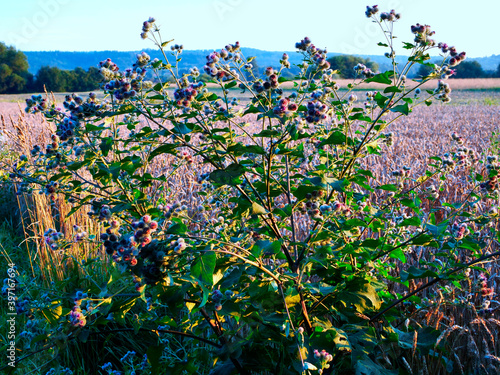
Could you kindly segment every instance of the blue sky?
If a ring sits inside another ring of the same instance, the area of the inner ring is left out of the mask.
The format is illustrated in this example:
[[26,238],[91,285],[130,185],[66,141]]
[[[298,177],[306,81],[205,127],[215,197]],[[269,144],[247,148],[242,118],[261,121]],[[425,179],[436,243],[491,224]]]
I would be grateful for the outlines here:
[[[361,54],[378,54],[386,52],[375,44],[383,37],[364,15],[366,0],[145,0],[141,1],[133,0],[16,0],[3,2],[0,17],[0,41],[24,51],[60,50],[67,51],[112,50],[138,50],[154,47],[150,41],[143,41],[140,37],[142,22],[150,16],[155,17],[165,39],[173,39],[187,49],[216,49],[239,40],[242,46],[270,50],[293,50],[295,42],[308,35],[319,48],[327,47],[330,52]],[[418,22],[431,25],[436,32],[436,40],[445,42],[467,52],[470,57],[479,57],[500,54],[500,44],[495,30],[500,12],[500,0],[478,0],[474,2],[461,0],[451,2],[439,0],[370,0],[383,11],[393,8],[402,14],[402,19],[396,23],[396,35],[403,41],[411,41],[410,25]]]

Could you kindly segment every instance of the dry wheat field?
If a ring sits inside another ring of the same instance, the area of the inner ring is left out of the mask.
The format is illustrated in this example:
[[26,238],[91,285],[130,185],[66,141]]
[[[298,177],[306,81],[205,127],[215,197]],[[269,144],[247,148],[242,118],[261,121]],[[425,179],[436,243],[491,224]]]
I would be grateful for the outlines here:
[[[465,139],[465,146],[473,149],[481,155],[489,148],[492,132],[498,131],[498,117],[500,113],[500,79],[456,79],[451,82],[454,89],[452,102],[448,104],[435,104],[430,107],[416,107],[411,115],[395,123],[389,130],[394,134],[395,140],[390,159],[379,157],[371,161],[380,172],[379,176],[383,179],[390,175],[389,171],[410,165],[417,175],[428,165],[428,156],[440,156],[451,151],[450,141],[451,134],[455,132]],[[35,139],[44,132],[48,132],[52,128],[38,115],[27,115],[23,113],[24,105],[20,95],[0,95],[0,114],[3,126],[6,132],[14,131],[12,124],[17,122],[21,116],[28,127],[30,135]],[[62,102],[65,94],[55,94],[56,100]],[[343,88],[348,84],[348,80],[342,80],[338,82]],[[245,98],[236,89],[233,94]],[[368,88],[376,90],[376,84]]]
[[[432,162],[428,156],[442,157],[448,153],[456,152],[457,145],[453,144],[451,135],[455,133],[463,139],[462,147],[473,150],[476,157],[473,167],[476,173],[483,173],[486,156],[496,152],[492,147],[499,134],[500,96],[500,79],[486,80],[455,80],[450,83],[454,89],[451,103],[417,107],[410,116],[403,118],[386,130],[393,133],[393,144],[390,149],[383,147],[381,156],[372,155],[365,160],[381,184],[397,182],[392,172],[405,167],[410,168],[409,177],[421,176]],[[478,280],[470,280],[468,290],[447,289],[435,287],[433,297],[425,295],[420,309],[408,315],[412,325],[431,326],[443,332],[438,341],[446,341],[453,355],[449,360],[455,364],[462,374],[468,374],[471,369],[480,369],[477,373],[495,374],[500,367],[500,268],[496,260],[483,265],[490,276],[488,283],[495,293],[491,302],[492,314],[482,315],[478,312],[482,300],[477,291]],[[23,114],[24,105],[18,96],[0,96],[0,123],[3,148],[27,154],[34,144],[44,143],[53,129],[41,116]],[[29,231],[25,230],[24,234],[33,240],[32,258],[41,263],[44,282],[48,284],[64,277],[63,271],[54,265],[57,260],[46,253],[40,241],[46,228],[55,226],[44,195],[31,198],[17,198],[22,218],[31,222]],[[185,168],[185,173],[179,173],[169,182],[171,198],[195,208],[202,199],[194,193],[202,188],[196,182],[197,176],[206,170],[196,158],[194,164]],[[439,201],[451,203],[461,200],[472,185],[469,177],[471,169],[462,168],[443,182],[439,194]],[[420,361],[413,350],[413,355],[406,359],[415,374],[439,374],[447,365],[436,365],[433,358],[428,357],[429,365]],[[100,229],[81,211],[63,223],[69,232],[72,225],[85,223],[93,231],[98,233]],[[409,263],[433,258],[432,252],[417,248],[408,258]],[[81,248],[74,255],[81,258],[106,257],[103,253],[89,247],[83,254]],[[164,174],[169,170],[169,157],[155,163],[153,173]],[[59,215],[64,216],[71,208],[61,199],[57,201]],[[488,211],[495,203],[484,201],[478,210]],[[498,243],[492,243],[490,249],[483,249],[484,252],[498,250]],[[397,264],[396,272],[409,265]],[[63,100],[64,95],[56,95],[56,100]],[[417,288],[418,284],[412,283],[409,290]],[[423,192],[429,185],[421,187]],[[246,130],[251,133],[252,125]],[[348,82],[340,82],[344,87]],[[105,269],[106,259],[102,263]],[[468,306],[463,301],[471,302]]]

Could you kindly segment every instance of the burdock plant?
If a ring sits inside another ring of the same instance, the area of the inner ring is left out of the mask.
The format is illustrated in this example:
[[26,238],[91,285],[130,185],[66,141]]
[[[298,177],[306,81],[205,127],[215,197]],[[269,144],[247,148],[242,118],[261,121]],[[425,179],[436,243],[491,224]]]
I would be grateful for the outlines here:
[[[261,78],[252,74],[252,58],[244,56],[237,41],[207,55],[204,67],[182,69],[183,47],[163,39],[153,17],[144,22],[141,38],[152,40],[164,56],[162,60],[139,54],[133,67],[122,71],[109,59],[100,63],[105,99],[67,97],[63,110],[42,97],[28,99],[28,111],[42,112],[56,127],[57,147],[39,156],[34,163],[20,159],[12,175],[49,194],[60,193],[75,202],[74,209],[90,204],[92,217],[105,228],[100,239],[78,238],[103,247],[115,266],[109,288],[120,277],[139,292],[125,301],[114,299],[112,316],[104,307],[99,324],[117,324],[151,331],[168,322],[169,333],[200,344],[181,361],[174,363],[168,372],[189,371],[186,363],[201,363],[208,352],[213,358],[213,374],[285,373],[394,374],[407,363],[399,358],[412,345],[407,338],[419,336],[413,354],[422,357],[441,349],[433,346],[439,334],[435,329],[409,326],[404,333],[399,326],[419,300],[417,293],[439,282],[460,283],[459,271],[496,254],[481,255],[482,242],[466,229],[468,222],[480,227],[488,223],[461,201],[449,206],[443,219],[425,210],[424,198],[437,199],[437,190],[421,195],[423,185],[448,173],[458,158],[450,155],[452,166],[439,157],[424,175],[411,179],[408,167],[395,170],[395,184],[380,184],[363,159],[388,153],[394,137],[385,129],[420,105],[430,105],[434,99],[448,103],[451,90],[446,80],[466,54],[433,40],[434,34],[429,25],[412,25],[413,41],[402,45],[410,53],[406,64],[396,63],[394,28],[401,15],[394,11],[379,13],[377,6],[367,7],[366,16],[379,25],[385,38],[379,45],[386,49],[393,69],[375,73],[362,64],[355,67],[357,78],[345,89],[340,88],[328,61],[327,51],[316,47],[307,36],[295,45],[304,60],[291,80],[282,74],[292,67],[286,54],[277,67],[268,67]],[[435,249],[435,261],[395,271],[395,264],[405,264],[406,254],[419,245]],[[414,65],[428,65],[432,48],[442,52],[442,63],[419,81],[408,78]],[[191,198],[173,191],[172,178],[191,173],[200,184]],[[478,183],[468,196],[479,201],[495,193],[496,173],[492,173],[482,192]],[[103,286],[88,289],[88,296],[106,305],[115,298]],[[79,310],[73,310],[70,323],[91,331],[101,329],[86,320]],[[159,372],[163,341],[148,351],[148,362]],[[139,300],[147,301],[149,312],[133,317],[128,311]],[[363,95],[354,89],[365,83],[380,87]],[[425,90],[423,84],[436,79],[435,90]],[[210,77],[210,83],[199,81],[200,70]],[[419,289],[407,289],[413,280],[420,282]],[[156,165],[166,161],[166,166],[159,174]],[[48,233],[51,246],[57,233]],[[233,100],[236,90],[246,95]]]

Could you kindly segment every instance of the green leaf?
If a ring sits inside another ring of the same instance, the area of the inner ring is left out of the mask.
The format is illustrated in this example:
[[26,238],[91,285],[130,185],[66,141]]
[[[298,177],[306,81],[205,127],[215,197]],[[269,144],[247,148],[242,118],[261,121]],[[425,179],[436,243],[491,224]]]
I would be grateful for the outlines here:
[[102,140],[99,146],[101,150],[102,153],[105,157],[108,156],[109,152],[112,148],[113,143],[113,139],[111,137],[107,137]]
[[388,97],[384,96],[379,92],[378,91],[374,97],[374,99],[379,107],[384,107],[386,103],[389,99]]
[[41,310],[42,314],[49,323],[51,325],[55,325],[57,324],[60,317],[61,317],[62,311],[61,301],[52,301],[53,308],[45,308]]
[[161,368],[160,363],[160,359],[163,353],[163,347],[162,345],[160,346],[150,346],[146,352],[147,356],[147,360],[151,366],[151,374],[154,375],[158,374],[158,373]]
[[[125,322],[125,316],[135,304],[137,300],[137,297],[136,297],[124,303],[119,304],[119,306],[118,310],[113,312],[114,319],[120,324],[124,324]],[[114,308],[117,305],[113,305]]]
[[366,280],[358,278],[350,281],[347,285],[346,290],[337,298],[343,302],[346,307],[354,306],[359,313],[364,313],[368,310],[376,310],[380,308],[382,303],[374,286]]
[[400,201],[402,205],[411,208],[417,208],[414,201],[410,199],[406,198],[404,198]]
[[410,110],[410,109],[407,102],[403,105],[399,105],[392,108],[390,108],[391,113],[392,112],[401,113],[407,116],[409,114]]
[[312,184],[315,186],[323,188],[325,188],[328,181],[328,179],[323,176],[316,176],[306,179]]
[[347,335],[345,332],[339,329],[336,329],[336,333],[337,333],[333,341],[337,350],[351,352],[352,348]]
[[98,125],[94,125],[89,123],[85,125],[85,130],[88,132],[97,131],[101,131],[105,129],[106,128],[102,125],[104,124]]
[[346,135],[339,131],[335,130],[329,136],[329,137],[321,142],[320,146],[329,145],[341,145],[345,143],[346,143]]
[[223,185],[230,185],[234,186],[240,183],[239,177],[245,173],[245,169],[242,165],[237,163],[233,163],[224,169],[219,169],[214,171],[210,173],[209,179],[218,184]]
[[259,154],[264,154],[266,153],[264,149],[260,146],[256,145],[243,145],[240,141],[239,143],[231,145],[227,148],[227,151],[235,155],[235,156],[242,155],[246,153]]
[[406,263],[406,258],[401,248],[393,250],[390,254],[390,257],[396,259],[400,260],[403,264]]
[[389,86],[384,89],[384,93],[399,93],[403,91],[396,86]]
[[433,243],[434,238],[433,236],[425,234],[423,234],[419,236],[412,240],[412,244],[414,245],[421,246],[428,246],[432,241]]
[[147,97],[148,100],[163,100],[165,99],[164,95],[158,94],[156,95],[155,95]]
[[385,190],[387,191],[391,191],[395,192],[399,190],[397,186],[393,184],[385,184],[377,187],[377,189]]
[[[370,117],[360,112],[357,113],[349,117],[350,120],[356,120],[360,121],[371,122],[372,120]],[[346,138],[344,134],[343,133],[344,140],[344,142]]]
[[165,233],[168,234],[176,234],[181,235],[187,232],[187,228],[186,224],[182,223],[175,223],[169,227]]
[[365,82],[370,83],[368,82],[372,82],[390,85],[392,82],[390,78],[394,75],[393,71],[385,71],[387,72],[376,74],[374,77],[366,79]]
[[[448,221],[446,220],[436,225],[430,224],[426,224],[426,228],[430,233],[436,237],[438,237],[442,235],[448,226]],[[435,221],[435,216],[431,215],[429,219],[433,219],[433,217]]]
[[318,190],[319,189],[315,186],[311,185],[300,185],[293,193],[293,194],[298,200],[302,200],[305,199],[306,195],[306,194],[311,193],[314,191]]
[[224,85],[224,89],[230,89],[236,86],[237,85],[237,81],[235,80],[232,81]]
[[189,128],[186,123],[175,123],[174,127],[172,128],[172,132],[178,134],[182,134],[184,135],[189,133],[193,130]]
[[[419,351],[424,355],[428,354],[430,350],[434,348],[437,340],[440,334],[440,332],[431,327],[425,327],[416,331],[417,341],[416,346]],[[406,349],[413,349],[415,342],[415,332],[406,332],[399,330],[395,327],[391,327],[398,336],[398,343],[401,348]]]
[[264,107],[260,105],[256,107],[257,106],[250,105],[248,109],[242,114],[244,115],[249,114],[262,113],[266,112],[266,109]]
[[205,94],[199,94],[196,98],[197,100],[201,102],[208,101],[214,101],[218,99],[218,96],[214,93],[207,94],[209,93]]
[[355,370],[355,375],[396,375],[399,373],[394,370],[389,370],[376,363],[371,359],[366,356],[364,358],[356,361]]
[[174,319],[171,317],[167,316],[163,316],[163,317],[155,321],[155,324],[160,325],[168,325],[172,327],[176,327],[178,326]]
[[177,144],[163,144],[151,152],[148,158],[148,161],[150,161],[155,157],[162,154],[175,154],[175,151],[178,146]]
[[285,296],[285,300],[286,304],[289,309],[300,303],[300,295],[296,288],[289,288],[286,292]]
[[280,133],[278,130],[272,129],[265,129],[260,132],[253,135],[253,137],[261,137],[265,138],[270,137],[276,137],[280,135]]
[[405,271],[401,271],[401,281],[404,282],[411,279],[417,279],[429,277],[435,278],[439,276],[436,272],[426,269],[419,269],[413,266],[411,266]]
[[173,39],[166,41],[161,44],[161,47],[165,47],[166,46],[173,41],[175,40]]
[[[121,105],[118,111],[112,113],[111,115],[119,115],[131,113],[136,111],[135,106],[131,104]],[[104,116],[109,116],[109,113],[105,111]]]
[[215,269],[216,263],[216,253],[212,251],[209,251],[204,253],[199,257],[195,260],[191,267],[191,273],[194,277],[207,284],[211,286],[213,283],[213,274]]
[[339,180],[336,180],[328,183],[333,189],[334,190],[338,192],[343,193],[345,192],[345,186],[346,188],[349,184],[349,182],[347,180],[343,179]]
[[251,213],[254,215],[263,215],[267,213],[266,209],[262,206],[259,204],[253,201],[251,209]]

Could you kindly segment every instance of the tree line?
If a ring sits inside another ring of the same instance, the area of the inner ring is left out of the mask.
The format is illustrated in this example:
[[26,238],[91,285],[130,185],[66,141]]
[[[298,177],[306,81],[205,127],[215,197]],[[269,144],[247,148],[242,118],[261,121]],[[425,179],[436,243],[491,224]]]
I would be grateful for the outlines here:
[[[500,78],[500,63],[496,71],[490,71],[484,70],[479,62],[475,61],[464,61],[457,66],[453,68],[456,72],[451,78]],[[432,71],[433,67],[429,65],[421,65],[417,73],[417,77],[424,77],[429,75]]]
[[[99,86],[101,79],[99,71],[96,67],[91,67],[86,70],[79,67],[72,70],[64,70],[57,67],[42,66],[34,76],[28,70],[29,65],[25,54],[11,46],[7,46],[0,41],[0,94],[24,93],[33,92],[41,92],[45,90],[53,92],[79,92],[96,90]],[[355,72],[353,68],[358,64],[362,64],[373,71],[378,71],[378,64],[367,58],[348,55],[338,55],[327,59],[332,69],[339,70],[339,78],[355,79]],[[465,61],[456,67],[454,78],[481,78],[500,77],[500,63],[496,71],[485,71],[478,61]],[[421,66],[416,76],[423,77],[428,75],[433,68],[429,66]],[[254,59],[254,73],[261,75],[264,69],[257,66]],[[290,71],[290,78],[293,78],[295,72]]]
[[42,66],[35,75],[31,74],[28,70],[29,66],[26,56],[23,52],[17,50],[13,47],[0,42],[0,94],[28,93],[29,92],[41,92],[45,90],[53,92],[71,92],[90,91],[98,88],[101,78],[98,68],[92,66],[86,70],[82,68],[78,67],[72,70],[63,70],[56,67]]
[[[336,69],[340,70],[339,76],[342,78],[355,78],[354,66],[361,64],[375,72],[378,70],[378,64],[362,57],[345,55],[339,55],[328,59],[332,69],[336,70]],[[457,72],[450,78],[500,78],[500,63],[498,66],[496,71],[490,71],[484,70],[479,62],[474,60],[470,61],[466,60],[453,68]],[[433,64],[428,65],[421,65],[415,76],[411,78],[419,78],[427,76],[433,71]]]

